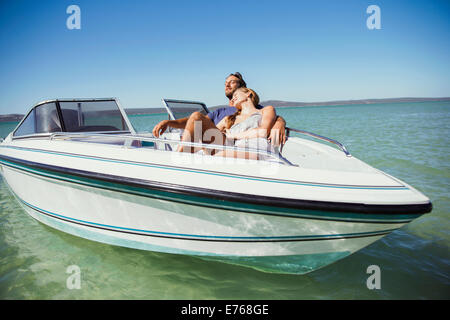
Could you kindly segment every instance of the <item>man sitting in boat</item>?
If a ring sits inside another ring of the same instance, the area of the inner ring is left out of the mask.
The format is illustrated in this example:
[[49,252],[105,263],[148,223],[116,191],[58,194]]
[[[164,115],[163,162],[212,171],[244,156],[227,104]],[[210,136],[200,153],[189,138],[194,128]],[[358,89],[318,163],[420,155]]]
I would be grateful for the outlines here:
[[[204,133],[209,130],[210,131],[218,128],[215,126],[218,124],[226,117],[236,113],[237,110],[234,106],[232,99],[234,92],[239,88],[246,87],[246,84],[241,74],[237,72],[228,76],[225,83],[225,94],[229,100],[229,107],[220,108],[203,116],[200,112],[193,112],[189,117],[175,120],[164,120],[158,123],[153,129],[153,135],[158,138],[168,127],[184,129],[182,141],[192,141],[191,137],[194,137],[195,122],[201,122],[201,136],[205,138]],[[278,116],[271,126],[267,128],[269,133],[267,139],[275,146],[285,143],[286,139],[285,132],[285,127],[286,123],[282,117]],[[188,151],[195,152],[191,148],[180,145],[177,151]],[[208,141],[202,141],[206,143],[216,142],[214,143],[223,144],[219,141],[211,141],[211,137],[216,137],[220,135],[214,134],[210,136]],[[262,107],[259,103],[255,105],[256,109],[261,109],[269,107],[273,108],[272,106]]]

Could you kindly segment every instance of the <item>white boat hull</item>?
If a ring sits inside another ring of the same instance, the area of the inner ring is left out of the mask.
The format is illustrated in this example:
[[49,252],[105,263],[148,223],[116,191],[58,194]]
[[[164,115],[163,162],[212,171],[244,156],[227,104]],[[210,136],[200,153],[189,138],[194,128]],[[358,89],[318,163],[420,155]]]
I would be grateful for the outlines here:
[[122,192],[113,191],[47,177],[8,166],[3,166],[3,174],[6,181],[21,204],[30,216],[56,229],[84,238],[110,244],[139,249],[179,254],[186,254],[251,266],[262,270],[300,274],[312,271],[342,258],[370,244],[390,232],[401,227],[404,223],[381,223],[353,222],[262,214],[214,208],[207,206],[179,203]]
[[261,270],[301,274],[315,270],[351,254],[370,244],[432,209],[429,199],[409,185],[331,147],[306,140],[292,137],[284,147],[283,155],[291,161],[291,165],[253,160],[227,161],[223,158],[165,151],[156,142],[149,146],[133,144],[139,136],[124,137],[103,135],[91,137],[76,136],[54,140],[48,137],[30,137],[13,139],[10,135],[0,146],[0,164],[5,181],[30,216],[56,229],[84,238],[114,245],[175,254],[185,254],[250,266]]

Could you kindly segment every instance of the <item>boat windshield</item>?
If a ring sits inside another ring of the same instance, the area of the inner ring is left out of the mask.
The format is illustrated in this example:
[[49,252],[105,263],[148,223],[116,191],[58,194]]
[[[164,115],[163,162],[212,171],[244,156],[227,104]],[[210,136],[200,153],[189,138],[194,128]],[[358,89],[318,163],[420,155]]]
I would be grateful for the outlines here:
[[23,121],[19,125],[15,131],[13,136],[22,136],[46,133],[63,132],[129,132],[130,129],[124,117],[115,100],[55,100],[57,101],[48,102],[37,105],[31,110]]
[[166,108],[170,118],[172,120],[185,118],[190,116],[194,112],[200,112],[206,115],[209,111],[205,104],[200,102],[180,100],[167,99],[163,99],[164,104]]
[[119,109],[114,101],[78,101],[76,102],[60,102],[60,106],[62,117],[66,132],[85,132],[108,131],[130,131]]

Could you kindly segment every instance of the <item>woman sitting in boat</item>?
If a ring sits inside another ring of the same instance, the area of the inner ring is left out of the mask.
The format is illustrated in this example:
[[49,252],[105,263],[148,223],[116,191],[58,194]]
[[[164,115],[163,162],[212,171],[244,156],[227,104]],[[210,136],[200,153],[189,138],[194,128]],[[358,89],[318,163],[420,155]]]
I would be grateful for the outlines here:
[[[274,152],[273,147],[267,139],[270,129],[273,125],[276,119],[276,113],[274,108],[270,106],[265,107],[262,109],[257,109],[259,102],[259,97],[255,91],[249,88],[241,87],[236,90],[230,103],[235,106],[237,110],[234,114],[226,117],[217,124],[217,128],[221,131],[225,133],[226,137],[225,144],[248,149],[255,149]],[[215,156],[254,159],[266,159],[264,155],[253,152],[249,152],[229,150],[215,152]]]

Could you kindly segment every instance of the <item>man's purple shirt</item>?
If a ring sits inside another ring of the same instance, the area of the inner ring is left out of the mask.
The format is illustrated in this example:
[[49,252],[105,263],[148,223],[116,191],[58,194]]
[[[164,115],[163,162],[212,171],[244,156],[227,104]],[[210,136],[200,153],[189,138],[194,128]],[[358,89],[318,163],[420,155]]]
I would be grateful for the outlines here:
[[[209,112],[207,116],[213,121],[216,126],[222,119],[235,113],[238,110],[234,107],[230,106],[231,107],[226,107],[220,108],[216,110],[213,112]],[[256,106],[257,109],[261,109],[265,107],[263,106],[260,105]]]

